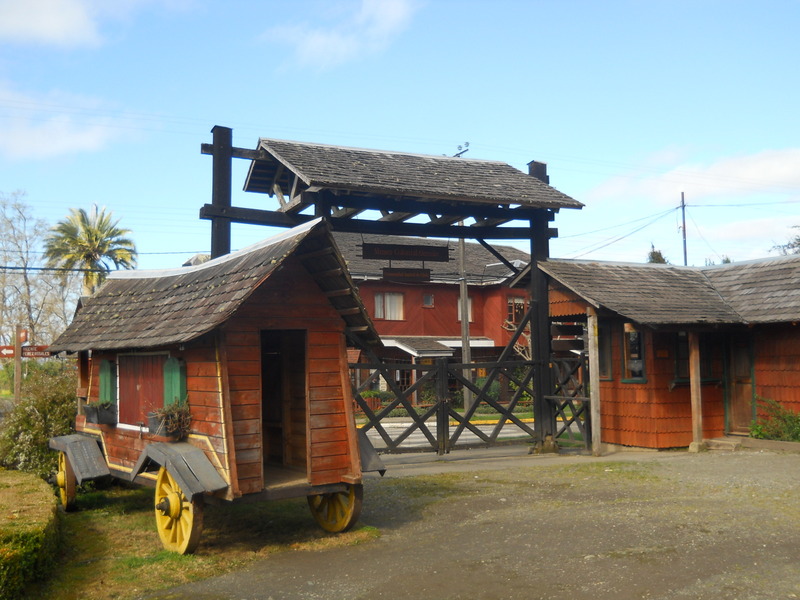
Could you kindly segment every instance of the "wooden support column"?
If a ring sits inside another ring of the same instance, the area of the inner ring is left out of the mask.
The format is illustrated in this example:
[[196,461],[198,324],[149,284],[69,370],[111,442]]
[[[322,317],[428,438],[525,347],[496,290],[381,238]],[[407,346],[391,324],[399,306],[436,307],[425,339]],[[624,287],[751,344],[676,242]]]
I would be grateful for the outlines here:
[[600,387],[599,348],[599,336],[597,312],[594,307],[587,307],[587,327],[589,362],[589,376],[591,435],[592,452],[593,456],[602,456],[601,424]]
[[[232,174],[232,129],[226,127],[216,126],[212,130],[213,135],[212,196],[212,206],[222,212],[231,208],[232,202],[231,196]],[[231,253],[231,219],[226,217],[214,216],[212,220],[211,245],[211,259]]]
[[533,363],[534,421],[536,452],[558,452],[555,440],[555,412],[551,404],[545,398],[552,390],[549,362],[550,358],[550,332],[548,286],[547,276],[538,268],[538,263],[547,259],[549,255],[549,212],[542,209],[537,216],[530,221],[531,229],[531,266],[530,271],[531,285],[530,289],[531,301],[531,354]]
[[689,367],[691,400],[692,422],[692,430],[693,440],[689,447],[689,452],[698,452],[705,449],[705,445],[703,441],[702,400],[701,391],[701,378],[699,336],[697,332],[689,332],[688,336],[689,348]]

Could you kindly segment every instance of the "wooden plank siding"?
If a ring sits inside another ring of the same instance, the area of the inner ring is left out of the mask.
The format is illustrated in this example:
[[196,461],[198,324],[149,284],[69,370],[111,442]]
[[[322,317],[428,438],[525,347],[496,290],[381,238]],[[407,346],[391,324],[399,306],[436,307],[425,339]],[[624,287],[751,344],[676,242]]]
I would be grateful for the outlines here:
[[[240,309],[223,327],[228,351],[228,369],[231,391],[231,408],[236,448],[236,462],[239,486],[243,494],[259,491],[264,488],[263,471],[263,450],[261,446],[261,376],[260,335],[262,330],[304,330],[306,334],[306,406],[301,415],[291,411],[288,453],[294,457],[301,457],[306,465],[309,482],[314,485],[339,482],[357,475],[357,454],[352,452],[348,438],[356,439],[352,413],[348,416],[342,378],[347,376],[343,322],[309,274],[291,257],[285,267],[272,275],[266,284],[256,290]],[[287,301],[287,293],[291,289],[291,301]]]
[[[215,349],[212,341],[202,338],[183,347],[170,347],[163,350],[171,355],[185,361],[187,378],[186,382],[188,401],[192,416],[191,432],[187,441],[203,450],[211,462],[227,480],[229,473],[223,429],[222,407]],[[107,459],[111,466],[129,472],[134,466],[145,446],[152,441],[164,441],[162,437],[135,429],[93,424],[86,424],[81,418],[75,426],[80,431],[100,432]],[[96,351],[88,363],[89,372],[88,401],[97,401],[99,394],[99,368],[102,360],[117,361],[117,353],[109,351],[102,352]]]

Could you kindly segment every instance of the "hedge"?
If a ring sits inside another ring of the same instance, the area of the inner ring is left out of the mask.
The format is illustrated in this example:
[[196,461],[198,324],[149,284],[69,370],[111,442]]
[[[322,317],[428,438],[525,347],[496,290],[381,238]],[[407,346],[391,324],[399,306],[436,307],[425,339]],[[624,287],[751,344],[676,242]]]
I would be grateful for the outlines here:
[[0,525],[0,600],[12,600],[20,597],[27,583],[46,577],[54,561],[58,545],[58,514],[55,497],[51,487],[37,476],[17,471],[0,470],[0,515],[5,516]]

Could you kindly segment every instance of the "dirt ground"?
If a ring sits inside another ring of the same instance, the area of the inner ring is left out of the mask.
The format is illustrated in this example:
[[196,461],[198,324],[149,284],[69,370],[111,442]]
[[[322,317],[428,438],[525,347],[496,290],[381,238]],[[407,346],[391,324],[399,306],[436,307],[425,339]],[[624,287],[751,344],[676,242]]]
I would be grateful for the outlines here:
[[382,533],[377,540],[362,545],[311,552],[285,552],[256,563],[245,570],[148,596],[162,600],[261,599],[526,599],[613,600],[641,599],[774,600],[800,597],[800,454],[758,450],[690,454],[685,452],[621,453],[599,458],[573,456],[541,457],[525,454],[523,449],[455,452],[442,461],[430,455],[385,457],[390,470],[383,480],[371,476],[366,480],[364,509],[359,526],[374,526]]

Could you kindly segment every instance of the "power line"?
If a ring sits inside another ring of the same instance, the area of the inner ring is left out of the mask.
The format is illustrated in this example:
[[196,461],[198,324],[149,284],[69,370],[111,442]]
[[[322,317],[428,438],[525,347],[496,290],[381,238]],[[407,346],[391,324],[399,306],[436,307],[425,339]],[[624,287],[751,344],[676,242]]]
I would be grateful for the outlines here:
[[69,272],[92,273],[106,273],[110,271],[99,269],[81,269],[71,268],[49,267],[14,266],[10,265],[0,265],[0,270],[9,271],[35,271],[58,272]]

